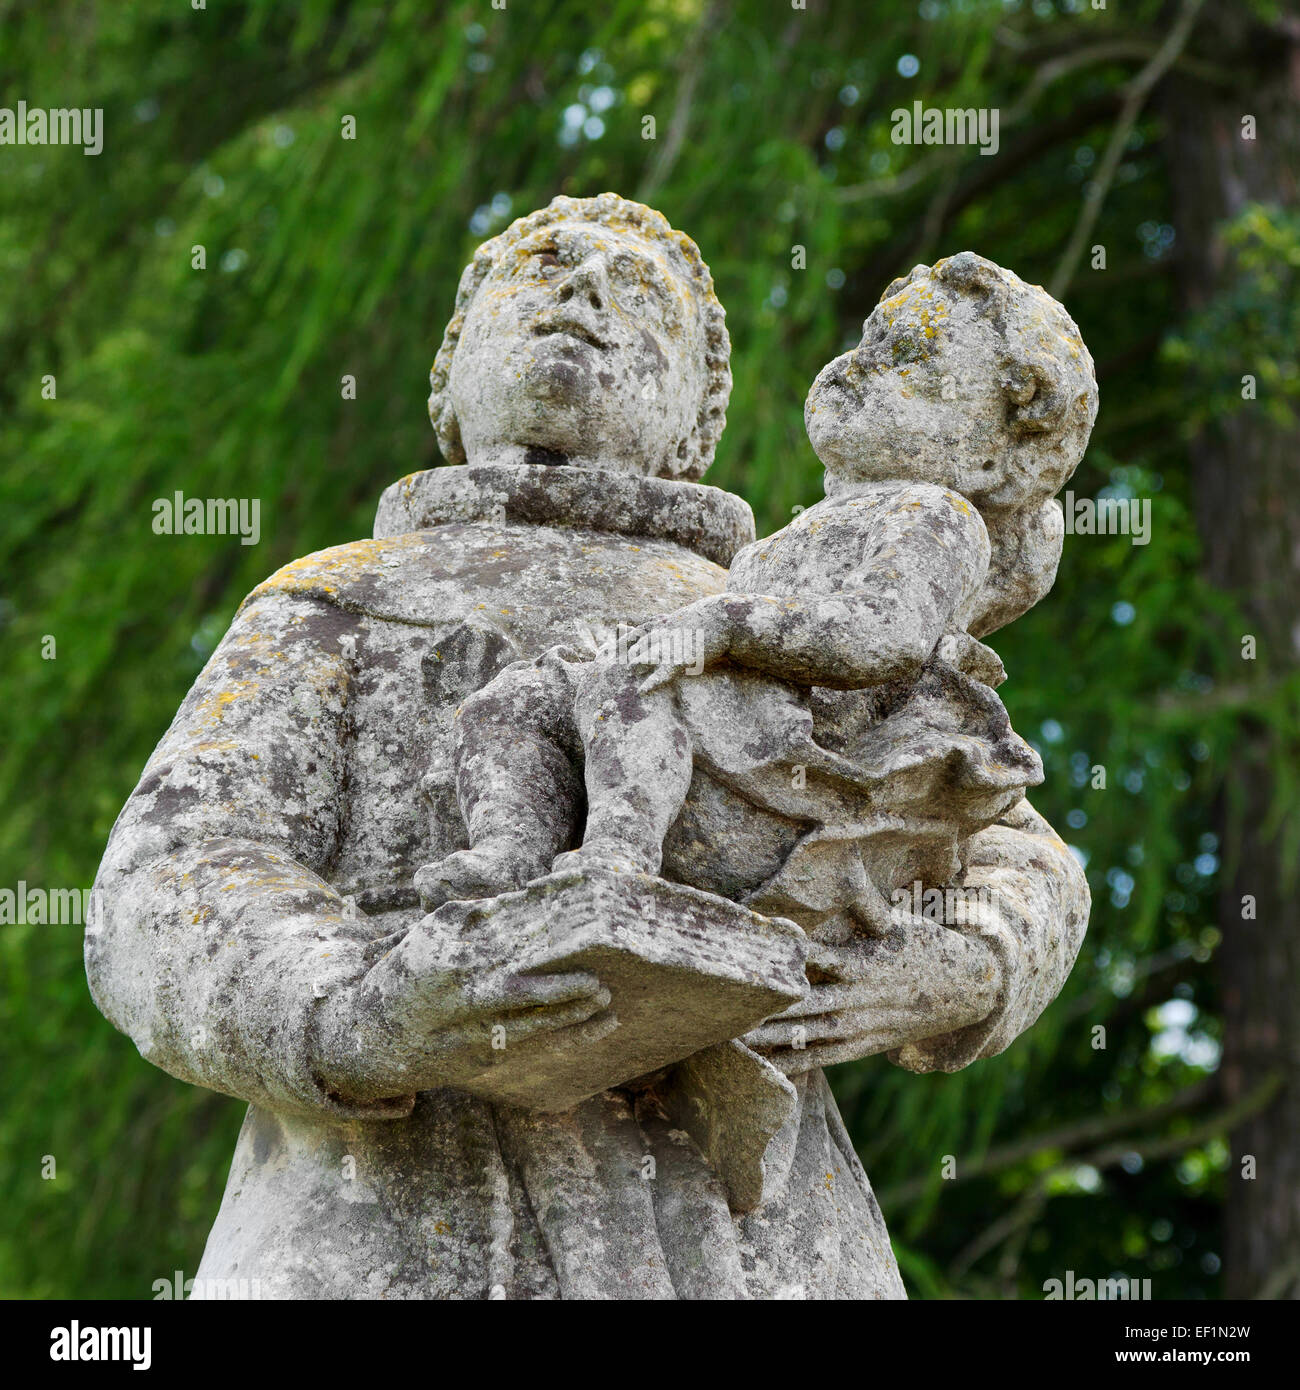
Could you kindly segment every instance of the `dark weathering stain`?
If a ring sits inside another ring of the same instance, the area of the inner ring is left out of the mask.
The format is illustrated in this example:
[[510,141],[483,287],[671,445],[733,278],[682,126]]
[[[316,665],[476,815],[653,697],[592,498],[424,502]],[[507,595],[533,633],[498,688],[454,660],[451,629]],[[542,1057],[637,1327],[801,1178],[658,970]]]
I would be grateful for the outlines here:
[[260,1165],[265,1164],[272,1155],[281,1147],[282,1139],[280,1128],[273,1116],[259,1108],[252,1112],[254,1117],[253,1144],[255,1162]]
[[641,328],[640,335],[642,343],[646,348],[650,359],[657,369],[656,375],[660,375],[667,370],[670,364],[667,357],[653,335]]
[[[314,644],[332,653],[339,651],[339,637],[349,635],[363,636],[363,624],[358,615],[338,607],[327,595],[320,594],[311,596],[318,601],[285,638],[286,643],[301,644],[304,650]],[[367,575],[362,580],[372,577]]]
[[563,452],[535,445],[527,447],[525,455],[525,462],[530,465],[549,466],[560,466],[567,465],[569,461],[568,457]]
[[174,769],[172,764],[145,777],[133,795],[139,800],[150,796],[154,799],[141,813],[141,820],[151,824],[170,825],[184,814],[193,811],[203,798],[200,790],[192,786],[179,786],[167,780]]
[[635,684],[622,684],[616,693],[614,703],[622,720],[628,724],[639,722],[648,716]]

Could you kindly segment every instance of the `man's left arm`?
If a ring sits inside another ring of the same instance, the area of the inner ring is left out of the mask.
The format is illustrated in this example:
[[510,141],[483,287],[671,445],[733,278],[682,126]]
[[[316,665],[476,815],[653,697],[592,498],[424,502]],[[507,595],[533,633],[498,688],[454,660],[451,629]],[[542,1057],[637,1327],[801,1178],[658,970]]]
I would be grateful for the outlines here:
[[980,1058],[998,1054],[1033,1023],[1060,990],[1076,958],[1088,920],[1090,895],[1082,868],[1048,823],[1023,799],[995,824],[970,839],[959,920],[949,923],[909,914],[884,934],[860,938],[843,946],[813,945],[808,960],[820,976],[803,1002],[748,1034],[744,1040],[789,1074],[886,1052],[897,1065],[916,1072],[955,1071]]
[[1024,798],[996,824],[972,837],[962,888],[975,891],[976,900],[967,923],[948,924],[950,928],[981,940],[999,964],[1001,979],[994,1008],[983,1021],[905,1044],[889,1054],[891,1060],[913,1072],[955,1071],[978,1059],[998,1055],[1034,1023],[1060,991],[1073,966],[1086,931],[1091,898],[1083,868],[1049,824]]

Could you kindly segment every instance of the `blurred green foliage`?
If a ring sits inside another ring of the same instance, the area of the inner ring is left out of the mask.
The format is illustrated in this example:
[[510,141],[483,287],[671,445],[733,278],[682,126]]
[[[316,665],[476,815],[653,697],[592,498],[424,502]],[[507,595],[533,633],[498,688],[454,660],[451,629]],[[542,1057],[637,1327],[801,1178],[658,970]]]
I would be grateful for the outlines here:
[[[1098,12],[1075,0],[885,0],[869,6],[680,0],[419,3],[134,0],[1,3],[0,88],[9,104],[103,107],[105,150],[0,148],[0,885],[88,886],[116,812],[245,591],[294,556],[368,534],[378,493],[392,478],[439,462],[424,410],[428,371],[463,265],[480,239],[557,194],[613,190],[651,202],[700,243],[729,315],[736,385],[712,482],[744,494],[768,531],[820,496],[820,473],[802,430],[802,400],[817,369],[851,341],[882,288],[913,262],[972,247],[1035,282],[1051,280],[1138,53],[1050,67],[1050,55],[1122,39],[1158,42],[1162,5],[1144,0]],[[1107,269],[1078,268],[1063,295],[1099,363],[1102,411],[1075,493],[1154,498],[1152,543],[1137,548],[1124,536],[1071,538],[1052,598],[994,640],[1011,675],[1003,693],[1016,727],[1042,749],[1048,780],[1035,801],[1086,861],[1095,899],[1091,931],[1067,991],[1007,1054],[954,1076],[912,1077],[878,1059],[837,1069],[832,1077],[917,1296],[1039,1296],[1047,1277],[1152,1277],[1156,1297],[1216,1295],[1224,1142],[1205,1082],[1217,1063],[1213,804],[1235,727],[1231,702],[1207,718],[1202,696],[1221,687],[1237,652],[1227,603],[1201,583],[1181,435],[1198,400],[1189,374],[1249,354],[1253,372],[1294,388],[1296,229],[1259,210],[1240,234],[1266,248],[1235,300],[1181,321],[1167,271],[1175,251],[1159,117],[1144,112],[1131,135],[1092,239],[1108,248]],[[242,1105],[186,1087],[147,1066],[89,1003],[76,927],[0,928],[0,1192],[0,1295],[149,1297],[152,1280],[194,1270],[223,1187]],[[1001,109],[1001,152],[892,145],[889,112],[911,101]],[[150,503],[174,493],[262,498],[262,542],[154,536]],[[958,1182],[939,1179],[943,1156],[956,1156]]]
[[[1230,293],[1216,298],[1192,316],[1164,343],[1166,360],[1193,376],[1198,390],[1189,394],[1186,428],[1199,429],[1257,399],[1282,429],[1295,430],[1300,402],[1300,368],[1294,356],[1300,337],[1300,214],[1251,205],[1225,229],[1224,242],[1234,256],[1237,272]],[[1245,368],[1255,378],[1249,398],[1243,392]]]

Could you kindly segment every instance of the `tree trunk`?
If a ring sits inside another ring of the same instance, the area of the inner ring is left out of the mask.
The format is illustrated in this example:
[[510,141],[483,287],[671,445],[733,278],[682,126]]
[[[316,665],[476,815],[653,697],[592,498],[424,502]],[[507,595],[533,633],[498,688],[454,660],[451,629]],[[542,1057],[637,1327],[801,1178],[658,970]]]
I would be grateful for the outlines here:
[[[1300,903],[1284,882],[1280,841],[1263,830],[1274,803],[1277,741],[1262,723],[1245,721],[1225,777],[1222,817],[1221,974],[1225,1038],[1221,1077],[1226,1101],[1233,1103],[1276,1072],[1283,1085],[1270,1104],[1233,1131],[1224,1231],[1226,1293],[1230,1297],[1300,1297]],[[1204,10],[1193,45],[1196,55],[1241,78],[1234,92],[1175,76],[1164,91],[1183,307],[1193,311],[1230,285],[1237,271],[1220,235],[1222,223],[1253,202],[1295,209],[1300,161],[1300,21],[1287,18],[1267,27],[1242,0],[1211,0]],[[1300,641],[1300,437],[1269,418],[1262,399],[1210,424],[1191,442],[1190,463],[1207,578],[1238,599],[1259,654],[1245,673],[1263,681],[1293,670]],[[1242,117],[1255,117],[1255,139],[1243,138]],[[1239,373],[1255,372],[1245,345]],[[1243,899],[1254,899],[1255,917],[1243,919]]]

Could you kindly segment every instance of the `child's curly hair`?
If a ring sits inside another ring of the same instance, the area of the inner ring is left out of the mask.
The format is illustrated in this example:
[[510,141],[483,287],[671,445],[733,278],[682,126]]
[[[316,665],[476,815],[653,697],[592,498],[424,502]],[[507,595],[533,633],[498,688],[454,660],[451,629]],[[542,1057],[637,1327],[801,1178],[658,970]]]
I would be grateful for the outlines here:
[[1001,343],[997,360],[1009,442],[1006,457],[1015,502],[1000,504],[975,500],[988,529],[992,549],[989,571],[967,630],[978,638],[1006,625],[1038,602],[1052,588],[1062,551],[1064,528],[1062,509],[1054,497],[1072,475],[1084,453],[1098,409],[1098,391],[1093,361],[1072,318],[1053,296],[976,253],[967,250],[929,266],[920,265],[888,286],[881,298],[882,305],[918,281],[928,279],[949,292],[973,300],[976,315],[985,318]]
[[931,277],[953,292],[985,301],[983,310],[1006,347],[999,364],[1002,373],[1001,388],[1007,405],[1012,467],[1019,482],[1020,505],[1032,508],[1056,494],[1070,478],[1083,455],[1098,409],[1098,391],[1093,360],[1075,323],[1063,306],[1040,286],[1027,284],[1012,272],[975,253],[966,250],[929,266],[920,265],[888,286],[880,300],[888,300],[919,279]]

